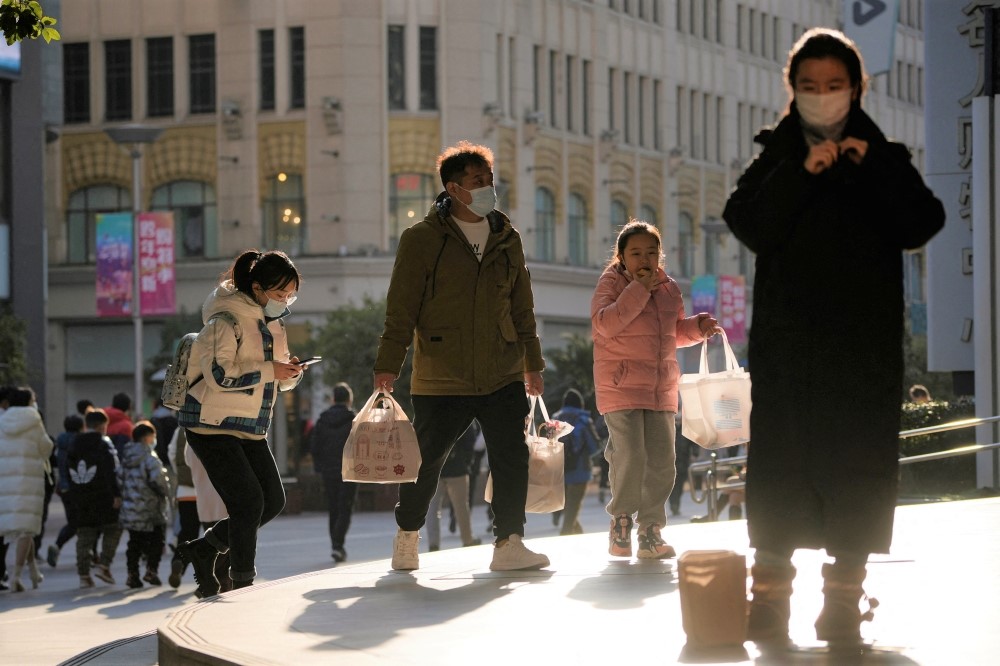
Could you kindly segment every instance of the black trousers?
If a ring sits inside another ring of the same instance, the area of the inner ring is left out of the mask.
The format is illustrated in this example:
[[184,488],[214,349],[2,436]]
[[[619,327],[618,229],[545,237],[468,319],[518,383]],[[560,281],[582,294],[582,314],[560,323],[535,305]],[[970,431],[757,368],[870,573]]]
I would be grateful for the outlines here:
[[524,433],[529,404],[523,382],[514,382],[490,394],[481,396],[441,396],[413,395],[414,423],[422,458],[417,482],[400,484],[399,501],[394,512],[398,526],[405,531],[418,531],[424,524],[430,502],[436,491],[442,466],[458,438],[475,418],[480,423],[485,441],[493,480],[494,535],[498,541],[514,534],[523,535],[528,478],[528,453]]
[[146,559],[147,570],[154,572],[158,570],[164,547],[166,527],[160,524],[149,531],[129,529],[129,538],[126,551],[126,557],[127,571],[131,573],[138,573],[141,557]]
[[328,509],[328,526],[332,549],[343,549],[347,533],[351,523],[353,509],[358,491],[358,484],[353,482],[344,482],[338,469],[338,473],[322,474]]

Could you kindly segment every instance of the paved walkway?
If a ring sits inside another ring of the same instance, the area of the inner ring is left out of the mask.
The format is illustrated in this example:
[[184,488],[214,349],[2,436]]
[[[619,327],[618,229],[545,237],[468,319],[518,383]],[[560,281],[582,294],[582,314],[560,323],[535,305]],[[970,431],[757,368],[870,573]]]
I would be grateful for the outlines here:
[[[321,515],[281,517],[262,532],[260,584],[206,601],[193,601],[190,581],[177,592],[169,588],[134,590],[46,591],[59,576],[48,577],[41,589],[0,600],[0,664],[53,664],[76,654],[67,664],[357,664],[610,664],[643,662],[980,665],[1000,663],[1000,539],[1000,498],[899,508],[892,555],[872,559],[867,589],[881,600],[874,623],[864,625],[865,636],[878,641],[863,655],[828,655],[810,627],[821,605],[820,552],[798,551],[791,635],[801,649],[795,656],[768,661],[748,643],[746,652],[704,656],[685,653],[674,562],[617,561],[605,555],[604,517],[595,498],[588,498],[584,521],[587,535],[554,538],[549,516],[529,517],[529,546],[548,554],[553,564],[547,572],[489,573],[490,547],[456,548],[421,554],[421,569],[410,574],[391,573],[384,558],[328,569]],[[711,524],[675,524],[665,534],[678,550],[718,548],[747,552],[745,522],[729,521]],[[360,557],[369,541],[386,558],[391,514],[360,514],[351,539]],[[82,636],[84,648],[56,658],[70,635]],[[269,575],[284,567],[287,579]],[[114,639],[126,639],[125,645],[105,646]]]

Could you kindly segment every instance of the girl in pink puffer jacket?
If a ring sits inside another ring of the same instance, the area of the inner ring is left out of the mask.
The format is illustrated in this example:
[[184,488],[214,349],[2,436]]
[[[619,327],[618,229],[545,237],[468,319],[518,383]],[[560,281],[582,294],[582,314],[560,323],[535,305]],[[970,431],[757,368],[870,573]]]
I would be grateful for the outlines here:
[[631,531],[635,515],[638,523],[639,559],[660,559],[675,556],[675,550],[660,537],[666,521],[665,505],[675,478],[675,416],[678,408],[677,387],[680,372],[676,356],[676,348],[693,345],[721,330],[715,318],[705,312],[685,318],[682,294],[678,285],[659,265],[662,258],[660,232],[650,224],[632,219],[617,236],[615,256],[599,279],[591,304],[592,331],[594,342],[594,375],[598,410],[604,415],[610,434],[605,454],[610,467],[611,498],[606,509],[612,517],[609,539],[610,555],[632,557]]

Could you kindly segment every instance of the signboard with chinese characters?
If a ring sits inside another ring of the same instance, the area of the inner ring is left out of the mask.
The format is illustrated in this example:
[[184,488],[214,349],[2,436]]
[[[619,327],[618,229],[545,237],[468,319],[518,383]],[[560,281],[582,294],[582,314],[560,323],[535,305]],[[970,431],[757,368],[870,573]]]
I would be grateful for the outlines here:
[[734,276],[724,275],[719,277],[718,292],[718,322],[726,331],[728,340],[732,344],[741,344],[747,341],[746,305],[746,293],[745,278],[741,276]]
[[140,278],[139,285],[141,309],[141,315],[171,315],[176,313],[175,292],[174,231],[173,212],[147,212],[139,214],[139,262]]
[[690,314],[695,314],[704,312],[715,315],[717,311],[718,291],[716,275],[703,275],[694,277],[691,284],[691,301]]

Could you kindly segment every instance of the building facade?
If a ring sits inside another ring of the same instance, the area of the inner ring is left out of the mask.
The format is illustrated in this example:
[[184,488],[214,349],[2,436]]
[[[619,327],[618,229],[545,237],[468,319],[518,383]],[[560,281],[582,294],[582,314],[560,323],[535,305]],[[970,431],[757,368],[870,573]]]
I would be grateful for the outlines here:
[[[756,129],[779,118],[789,99],[780,75],[789,46],[810,26],[839,26],[842,3],[831,0],[538,0],[76,0],[61,7],[65,126],[48,149],[45,190],[49,269],[47,395],[51,418],[61,418],[82,396],[105,405],[113,393],[131,386],[134,348],[129,320],[95,317],[95,220],[98,213],[132,210],[132,163],[126,150],[108,139],[106,128],[136,123],[162,128],[162,136],[142,150],[141,209],[174,211],[178,304],[185,312],[197,312],[208,290],[237,253],[248,247],[285,250],[306,277],[289,324],[293,342],[333,308],[385,293],[400,231],[423,217],[441,187],[433,165],[442,148],[464,138],[493,148],[500,205],[523,236],[533,280],[543,349],[562,346],[565,333],[589,334],[589,302],[596,279],[609,258],[617,229],[632,216],[657,224],[663,234],[666,268],[686,289],[695,275],[741,275],[752,282],[753,259],[720,223],[727,192],[753,152]],[[918,0],[902,0],[895,49],[899,66],[872,81],[865,107],[888,133],[912,148],[919,167],[923,159],[921,10]],[[146,320],[143,342],[147,359],[160,352],[163,318]],[[914,298],[922,301],[920,261],[914,258]],[[289,402],[290,414],[310,411]]]

